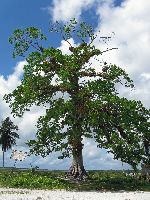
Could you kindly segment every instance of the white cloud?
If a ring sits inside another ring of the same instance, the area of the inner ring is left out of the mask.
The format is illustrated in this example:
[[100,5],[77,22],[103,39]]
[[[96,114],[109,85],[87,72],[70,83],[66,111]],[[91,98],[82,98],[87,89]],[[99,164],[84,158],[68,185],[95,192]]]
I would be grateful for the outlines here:
[[75,0],[77,1],[71,0],[53,0],[52,5],[46,8],[43,8],[43,10],[48,10],[48,12],[51,16],[54,22],[57,20],[58,21],[66,22],[75,17],[77,21],[81,16],[83,11],[86,11],[92,8],[93,7],[100,7],[103,5],[108,5],[112,7],[114,6],[114,0]]
[[141,76],[143,79],[149,80],[150,78],[150,73],[142,73]]
[[3,96],[8,93],[15,89],[16,87],[20,82],[20,77],[22,76],[23,72],[23,66],[27,63],[24,61],[22,61],[16,64],[15,69],[13,73],[14,74],[9,75],[5,80],[4,76],[0,75],[0,106],[1,104],[0,108],[1,118],[5,118],[8,114],[9,112],[10,114],[10,110],[8,104],[6,104],[3,100]]
[[71,53],[70,49],[69,51],[70,44],[72,47],[76,47],[77,46],[74,41],[73,38],[68,39],[67,41],[63,40],[61,42],[61,46],[57,49],[60,49],[63,53],[64,54],[70,55]]
[[111,47],[118,47],[118,50],[114,50],[103,54],[103,59],[108,61],[108,62],[116,64],[125,69],[130,76],[134,81],[136,90],[130,93],[129,90],[123,90],[122,87],[121,95],[125,95],[131,98],[135,97],[137,99],[141,99],[144,104],[148,107],[150,106],[148,100],[150,98],[149,87],[150,82],[149,77],[150,72],[149,63],[150,41],[150,34],[149,36],[150,28],[150,22],[149,24],[150,18],[149,12],[150,6],[150,0],[145,0],[144,3],[139,0],[136,1],[136,4],[134,0],[127,0],[122,3],[121,7],[113,7],[107,4],[102,6],[97,9],[97,13],[100,19],[100,22],[97,28],[97,33],[100,29],[100,36],[110,35],[115,31],[115,35],[109,43],[108,41],[108,46],[98,42],[98,40],[94,42],[97,48],[104,49]]
[[74,17],[78,19],[82,12],[82,9],[86,9],[86,10],[90,8],[93,4],[93,3],[97,1],[98,0],[75,0],[77,1],[71,0],[53,0],[53,6],[51,7],[49,7],[49,13],[52,15],[53,21],[59,20],[60,21],[67,21]]
[[16,85],[18,85],[20,82],[20,77],[23,73],[23,67],[26,63],[26,61],[22,61],[18,63],[17,64],[15,67],[15,69],[13,73],[14,74],[9,75],[6,80],[1,74],[0,77],[0,95],[5,95],[3,94],[8,93],[14,89],[15,89]]

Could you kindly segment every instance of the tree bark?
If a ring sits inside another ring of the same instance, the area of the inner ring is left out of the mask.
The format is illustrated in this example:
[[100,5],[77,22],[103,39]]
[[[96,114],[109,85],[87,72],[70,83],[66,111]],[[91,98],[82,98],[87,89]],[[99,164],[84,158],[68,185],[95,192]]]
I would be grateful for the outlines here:
[[4,149],[3,151],[3,169],[4,167]]
[[83,143],[82,145],[81,141],[79,141],[75,144],[77,145],[73,145],[72,152],[73,157],[73,161],[71,167],[70,167],[68,175],[73,178],[75,179],[82,180],[87,178],[88,176],[88,175],[84,167],[83,162],[83,158],[82,153]]
[[139,177],[140,181],[142,179],[147,180],[147,178],[150,183],[150,164],[142,164],[141,167],[141,176]]
[[149,175],[150,177],[150,164],[142,164],[142,166],[140,167],[142,167],[141,171],[142,175]]

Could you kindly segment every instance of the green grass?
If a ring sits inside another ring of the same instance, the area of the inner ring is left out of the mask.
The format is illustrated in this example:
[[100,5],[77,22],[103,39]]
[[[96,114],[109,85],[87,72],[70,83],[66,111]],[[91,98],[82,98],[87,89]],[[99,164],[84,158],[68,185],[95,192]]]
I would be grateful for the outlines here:
[[63,189],[67,190],[88,191],[116,191],[120,190],[133,191],[137,190],[150,191],[150,183],[147,182],[149,181],[141,181],[136,177],[125,176],[122,171],[89,171],[89,178],[87,181],[81,182],[74,181],[68,180],[65,179],[65,172],[63,171],[36,171],[32,172],[31,170],[25,171],[14,170],[10,170],[6,169],[8,170],[0,170],[0,187],[24,188],[33,189]]

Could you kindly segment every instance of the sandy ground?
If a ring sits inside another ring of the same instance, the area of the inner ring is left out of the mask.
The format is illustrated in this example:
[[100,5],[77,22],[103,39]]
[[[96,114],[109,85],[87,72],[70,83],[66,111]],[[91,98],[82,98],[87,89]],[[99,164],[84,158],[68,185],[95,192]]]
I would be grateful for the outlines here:
[[46,190],[37,190],[17,189],[12,189],[0,188],[0,200],[150,200],[150,192],[144,192],[140,191],[136,192],[127,192],[123,191],[117,192],[69,192],[62,190],[52,190],[54,191]]

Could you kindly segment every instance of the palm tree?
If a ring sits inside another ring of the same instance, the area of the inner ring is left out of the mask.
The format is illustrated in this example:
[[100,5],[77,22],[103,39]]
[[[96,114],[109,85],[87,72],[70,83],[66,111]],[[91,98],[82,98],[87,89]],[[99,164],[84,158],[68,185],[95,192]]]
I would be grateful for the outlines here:
[[0,127],[0,144],[2,145],[3,157],[3,168],[4,166],[4,153],[9,149],[11,149],[12,145],[15,145],[16,143],[16,139],[20,137],[19,136],[15,131],[18,131],[18,126],[14,125],[12,121],[11,121],[9,117],[8,117],[3,121],[2,122],[2,123]]

